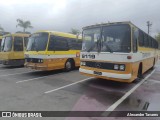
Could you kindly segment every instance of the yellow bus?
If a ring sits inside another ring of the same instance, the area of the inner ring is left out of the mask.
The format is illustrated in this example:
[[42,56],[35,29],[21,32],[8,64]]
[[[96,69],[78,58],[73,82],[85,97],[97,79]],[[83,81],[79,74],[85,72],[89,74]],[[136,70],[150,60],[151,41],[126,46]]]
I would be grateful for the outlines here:
[[10,34],[4,35],[2,40],[1,45],[0,60],[1,60],[3,65],[14,66],[19,66],[24,65],[24,61],[25,61],[24,57],[24,53],[27,43],[29,35],[29,34],[16,33],[14,34]]
[[133,24],[130,22],[113,22],[115,23],[110,23],[94,25],[88,26],[83,28],[83,37],[82,50],[80,55],[81,65],[79,70],[82,74],[99,78],[116,81],[123,82],[128,82],[128,83],[133,81],[137,78],[142,78],[144,73],[151,68],[153,68],[155,64],[158,59],[158,42],[153,38],[141,30]]
[[72,34],[60,32],[52,31],[39,31],[33,34],[32,34],[29,40],[26,52],[25,53],[25,67],[37,70],[42,70],[46,71],[60,69],[64,69],[67,71],[69,71],[76,67],[80,66],[80,52],[82,43],[82,39],[77,37],[77,36]]

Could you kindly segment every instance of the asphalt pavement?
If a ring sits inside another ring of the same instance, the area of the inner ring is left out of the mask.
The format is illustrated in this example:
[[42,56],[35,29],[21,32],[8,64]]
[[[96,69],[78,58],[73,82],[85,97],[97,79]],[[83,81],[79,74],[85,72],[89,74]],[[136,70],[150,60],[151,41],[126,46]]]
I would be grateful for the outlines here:
[[[160,106],[159,102],[160,98],[160,64],[158,63],[154,70],[150,70],[145,74],[145,78],[141,80],[138,79],[134,82],[129,84],[94,78],[84,76],[79,73],[78,68],[72,71],[68,72],[64,72],[63,70],[49,71],[50,72],[42,71],[36,71],[22,67],[6,67],[0,64],[0,111],[160,111]],[[101,118],[90,117],[80,118],[82,117],[76,118],[71,117],[71,118],[58,117],[56,118],[45,118],[45,119],[50,120],[105,120],[109,119],[105,117]],[[124,119],[128,120],[139,119],[137,118],[120,118],[112,117],[111,119],[115,120],[120,119],[124,120]],[[9,118],[12,120],[20,120],[23,118]],[[38,120],[45,120],[42,118],[38,118]],[[139,118],[145,120],[150,118]],[[153,119],[157,120],[157,118],[151,118]]]

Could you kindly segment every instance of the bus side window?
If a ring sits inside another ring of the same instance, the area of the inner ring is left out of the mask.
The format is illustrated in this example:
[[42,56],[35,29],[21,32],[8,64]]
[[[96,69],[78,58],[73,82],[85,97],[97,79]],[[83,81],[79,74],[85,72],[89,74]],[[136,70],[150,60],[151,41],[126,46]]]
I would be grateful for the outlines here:
[[142,31],[139,31],[139,46],[144,46],[144,35]]
[[149,48],[151,48],[151,41],[152,43],[151,38],[152,37],[148,37],[149,44]]
[[144,46],[147,47],[148,47],[149,41],[148,43],[148,38],[147,34],[144,34]]
[[82,40],[78,40],[80,39],[76,40],[78,39],[68,38],[68,44],[70,49],[75,50],[81,50],[82,46]]
[[54,51],[54,36],[52,34],[50,37],[48,48],[49,51]]
[[151,37],[151,48],[153,48],[153,39]]
[[137,52],[138,48],[137,49],[137,44],[139,33],[140,32],[136,29],[137,30],[133,30],[133,42],[132,40],[133,46],[133,51],[134,53]]
[[156,40],[156,48],[158,49],[159,48],[160,50],[159,44]]
[[54,44],[55,42],[54,48],[55,46],[55,50],[60,51],[65,51],[69,50],[67,39],[68,38],[66,38],[55,36],[55,40]]
[[50,39],[48,50],[50,51],[54,50],[52,51],[65,51],[69,50],[67,39],[68,38],[65,38],[57,36],[51,36]]
[[152,44],[154,49],[155,47],[156,49],[156,40],[155,42],[154,38],[152,42],[154,42]]
[[14,51],[23,51],[23,38],[21,37],[14,37]]

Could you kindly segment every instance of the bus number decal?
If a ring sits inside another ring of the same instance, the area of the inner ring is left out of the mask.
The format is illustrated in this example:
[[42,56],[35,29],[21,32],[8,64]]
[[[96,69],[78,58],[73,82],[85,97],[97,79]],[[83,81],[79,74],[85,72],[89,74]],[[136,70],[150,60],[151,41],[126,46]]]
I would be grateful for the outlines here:
[[95,59],[95,55],[91,54],[93,55],[82,54],[82,58],[84,58]]

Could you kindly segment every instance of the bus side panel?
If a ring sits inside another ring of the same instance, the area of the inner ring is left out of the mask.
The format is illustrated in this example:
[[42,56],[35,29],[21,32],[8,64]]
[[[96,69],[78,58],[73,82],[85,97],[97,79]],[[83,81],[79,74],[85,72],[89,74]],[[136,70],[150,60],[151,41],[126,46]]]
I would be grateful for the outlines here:
[[[153,67],[153,65],[155,57],[151,57],[153,58],[148,58],[142,61],[142,71],[143,69],[142,73],[144,73],[152,67]],[[156,62],[156,61],[155,60],[155,62]]]
[[133,63],[132,64],[132,80],[135,80],[136,79],[138,75],[138,71],[140,63],[141,62],[135,62]]
[[46,69],[50,70],[61,69],[63,69],[65,65],[65,61],[66,62],[68,58],[52,58],[54,59],[49,59],[45,60],[45,66],[46,64],[48,68]]
[[24,52],[22,51],[18,52],[14,52],[13,55],[14,57],[12,58],[17,59],[24,59]]
[[75,67],[79,67],[80,65],[80,58],[78,57],[74,58],[73,58],[75,63]]

